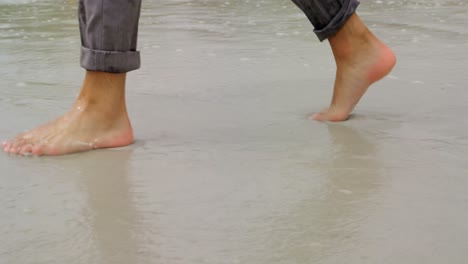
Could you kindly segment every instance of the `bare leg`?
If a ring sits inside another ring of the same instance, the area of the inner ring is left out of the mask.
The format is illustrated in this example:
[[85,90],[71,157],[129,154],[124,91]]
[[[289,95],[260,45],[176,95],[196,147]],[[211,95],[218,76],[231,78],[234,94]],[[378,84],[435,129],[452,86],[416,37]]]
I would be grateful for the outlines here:
[[31,154],[36,155],[59,155],[101,148],[108,148],[125,146],[133,143],[133,133],[126,109],[125,98],[125,87],[126,73],[117,74],[87,71],[81,92],[69,112],[53,121],[30,131],[19,135],[12,140],[3,142],[4,151],[8,153],[23,155]]
[[329,38],[329,42],[331,46],[335,59],[337,67],[336,77],[332,101],[329,108],[312,116],[312,119],[320,121],[342,121],[346,120],[370,85],[384,77],[391,71],[396,62],[396,58],[393,52],[383,43],[373,35],[361,20],[357,14],[353,14],[340,30],[337,34]]

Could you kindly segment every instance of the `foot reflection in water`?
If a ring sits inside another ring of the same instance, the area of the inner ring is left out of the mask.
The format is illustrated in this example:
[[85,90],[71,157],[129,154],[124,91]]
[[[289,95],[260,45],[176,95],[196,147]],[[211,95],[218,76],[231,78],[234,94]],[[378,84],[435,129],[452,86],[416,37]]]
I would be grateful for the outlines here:
[[377,158],[377,149],[370,138],[345,125],[329,124],[328,129],[331,137],[333,153],[318,162],[309,163],[310,171],[319,172],[319,179],[311,174],[305,179],[310,186],[304,187],[299,201],[273,223],[271,236],[268,240],[273,242],[270,249],[277,256],[271,256],[273,262],[279,259],[286,259],[292,263],[317,263],[317,261],[331,261],[335,257],[347,255],[342,253],[354,248],[359,245],[359,231],[361,227],[366,225],[366,218],[373,208],[375,194],[380,185],[380,165]]
[[328,127],[333,144],[332,148],[334,151],[329,159],[330,163],[325,163],[322,169],[329,180],[329,188],[341,193],[353,194],[365,198],[369,192],[375,188],[379,181],[379,170],[380,166],[377,157],[377,149],[374,143],[370,142],[372,140],[361,133],[348,126],[330,124]]
[[88,205],[86,218],[89,222],[91,235],[90,236],[92,247],[95,249],[96,255],[91,263],[113,263],[117,264],[138,263],[138,241],[139,237],[138,222],[138,216],[129,176],[129,160],[133,150],[119,149],[120,150],[91,153],[82,159],[80,165],[80,172],[79,176],[82,181],[84,189],[88,197]]

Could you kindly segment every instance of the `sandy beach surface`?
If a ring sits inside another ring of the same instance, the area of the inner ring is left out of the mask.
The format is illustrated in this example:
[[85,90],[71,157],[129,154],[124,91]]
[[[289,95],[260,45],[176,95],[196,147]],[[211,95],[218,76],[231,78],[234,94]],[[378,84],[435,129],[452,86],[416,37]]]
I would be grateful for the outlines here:
[[[128,106],[135,130],[136,143],[129,147],[56,157],[15,157],[0,152],[0,264],[95,264],[161,263],[168,264],[288,264],[317,263],[462,264],[468,261],[468,41],[468,2],[449,0],[362,1],[359,13],[372,30],[393,48],[399,59],[397,66],[390,76],[372,87],[349,121],[337,125],[306,120],[306,116],[327,106],[332,90],[335,66],[328,45],[317,40],[307,19],[290,1],[147,0],[143,3],[139,45],[143,59],[141,69],[128,75]],[[6,139],[49,120],[66,111],[78,92],[84,72],[78,64],[80,43],[76,14],[76,1],[39,0],[35,1],[0,0],[0,139]]]

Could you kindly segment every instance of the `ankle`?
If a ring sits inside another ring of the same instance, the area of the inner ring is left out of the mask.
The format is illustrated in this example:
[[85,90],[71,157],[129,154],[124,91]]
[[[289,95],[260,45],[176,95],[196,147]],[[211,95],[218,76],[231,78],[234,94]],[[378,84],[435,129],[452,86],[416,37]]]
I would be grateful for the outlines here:
[[328,39],[331,46],[334,55],[336,59],[347,59],[351,57],[361,50],[366,50],[375,43],[376,39],[375,37],[361,20],[357,14],[353,14],[337,34]]
[[94,111],[113,112],[117,113],[126,112],[125,101],[125,86],[126,74],[116,74],[101,72],[95,72],[87,71],[83,85],[75,104],[84,110]]

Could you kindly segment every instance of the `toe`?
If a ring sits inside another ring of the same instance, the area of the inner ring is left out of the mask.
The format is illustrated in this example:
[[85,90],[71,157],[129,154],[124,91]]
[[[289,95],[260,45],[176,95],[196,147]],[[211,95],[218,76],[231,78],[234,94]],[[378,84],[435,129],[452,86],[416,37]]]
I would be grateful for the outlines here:
[[36,145],[32,146],[31,150],[31,154],[37,156],[42,156],[46,154],[47,148],[48,146],[44,144],[38,144],[40,145]]
[[329,108],[326,108],[322,110],[321,111],[309,116],[308,117],[309,120],[321,121],[325,121],[325,117],[327,113],[328,111],[329,113]]
[[8,144],[10,143],[6,141],[2,143],[2,145],[4,152],[8,152],[7,149],[8,149],[10,144]]
[[14,154],[16,152],[16,148],[12,147],[8,149],[10,150],[6,151],[10,154]]
[[338,122],[345,121],[349,118],[349,114],[345,112],[333,111],[329,111],[327,112],[317,113],[312,116],[311,119],[313,120],[320,121],[324,122],[322,121]]
[[7,140],[9,141],[4,141],[2,144],[3,147],[7,147],[11,146],[13,140]]
[[8,151],[12,154],[18,154],[19,152],[23,146],[25,142],[25,140],[24,139],[21,139],[13,141],[11,145],[10,146],[10,151]]
[[32,154],[33,150],[33,146],[30,144],[26,144],[26,145],[22,147],[19,153],[21,155],[27,156],[28,155]]
[[15,148],[13,152],[12,150],[12,154],[19,155],[22,149],[22,146],[19,146]]
[[325,113],[317,113],[313,115],[309,118],[312,120],[319,121],[325,121],[327,120],[326,115]]

